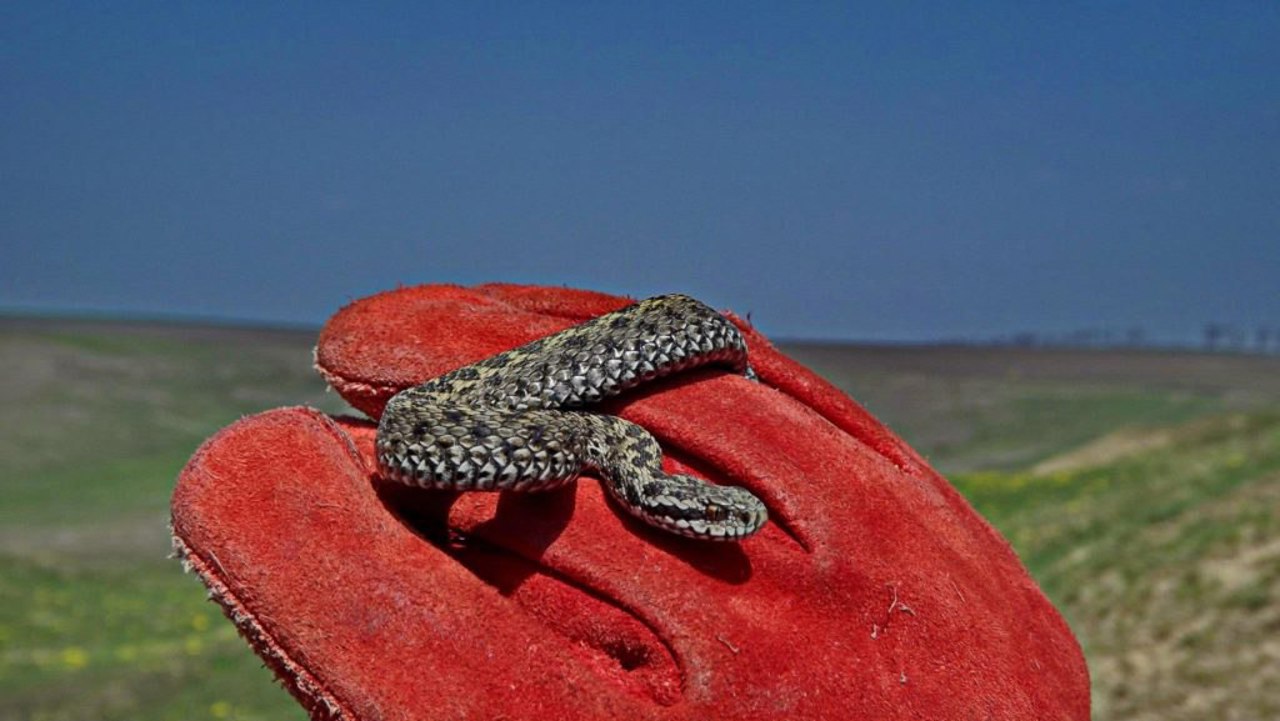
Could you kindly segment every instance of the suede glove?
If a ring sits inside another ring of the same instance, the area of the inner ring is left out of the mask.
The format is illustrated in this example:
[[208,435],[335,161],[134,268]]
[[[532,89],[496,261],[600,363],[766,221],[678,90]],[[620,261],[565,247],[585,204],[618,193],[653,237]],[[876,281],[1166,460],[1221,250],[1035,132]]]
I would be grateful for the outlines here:
[[[535,494],[451,493],[408,488],[379,480],[373,468],[374,423],[295,407],[271,411],[236,422],[204,443],[181,474],[172,502],[174,545],[250,643],[315,719],[494,719],[1088,719],[1089,679],[1079,645],[1003,539],[919,456],[848,397],[780,352],[750,326],[731,316],[743,331],[760,382],[708,367],[648,384],[597,407],[647,427],[663,445],[666,469],[748,488],[767,504],[771,520],[761,532],[739,544],[685,539],[645,526],[614,505],[593,477],[557,491]],[[350,404],[376,419],[392,394],[429,378],[626,305],[628,299],[560,288],[489,285],[405,287],[354,302],[327,322],[316,350],[317,369]]]

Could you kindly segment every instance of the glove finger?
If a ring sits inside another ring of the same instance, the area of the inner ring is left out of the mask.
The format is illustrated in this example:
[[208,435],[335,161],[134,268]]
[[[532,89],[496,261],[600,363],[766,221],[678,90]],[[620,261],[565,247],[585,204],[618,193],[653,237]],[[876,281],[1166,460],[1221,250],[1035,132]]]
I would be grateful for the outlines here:
[[[644,627],[616,606],[548,576],[537,576],[514,598],[418,536],[387,509],[369,481],[369,467],[340,425],[309,409],[283,409],[254,416],[226,428],[203,445],[181,475],[172,502],[174,539],[179,554],[200,576],[249,641],[314,716],[359,719],[419,718],[426,709],[440,718],[654,717],[677,684],[669,655]],[[546,622],[569,598],[579,610],[577,626]],[[519,569],[501,567],[506,558],[488,564],[509,578]],[[595,625],[583,626],[581,618],[595,618]]]

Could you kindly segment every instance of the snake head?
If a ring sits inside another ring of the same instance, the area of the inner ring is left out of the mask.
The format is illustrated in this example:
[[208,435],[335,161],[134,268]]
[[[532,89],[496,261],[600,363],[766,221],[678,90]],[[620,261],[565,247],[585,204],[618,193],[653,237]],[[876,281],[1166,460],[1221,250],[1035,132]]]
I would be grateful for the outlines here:
[[672,476],[661,482],[646,483],[639,491],[637,502],[630,506],[634,513],[646,522],[677,534],[702,540],[738,541],[753,534],[763,526],[768,517],[767,509],[762,501],[744,488],[729,486],[716,486],[688,476]]

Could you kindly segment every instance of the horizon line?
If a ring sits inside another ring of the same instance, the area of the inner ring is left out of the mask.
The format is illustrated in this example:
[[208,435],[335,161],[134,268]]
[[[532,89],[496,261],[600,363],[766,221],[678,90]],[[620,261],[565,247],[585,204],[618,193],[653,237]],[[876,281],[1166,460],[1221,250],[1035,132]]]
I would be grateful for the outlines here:
[[[1029,332],[1024,330],[983,337],[954,336],[925,339],[898,339],[768,335],[769,342],[779,345],[814,345],[823,344],[894,348],[957,347],[991,347],[1027,349],[1165,351],[1275,355],[1274,351],[1258,350],[1251,347],[1234,347],[1225,344],[1215,349],[1206,348],[1203,342],[1145,340],[1141,342],[1107,341],[1092,343],[1080,343],[1046,336],[1044,340],[1032,343],[1019,342],[1015,336]],[[0,304],[0,321],[14,320],[72,322],[208,328],[213,329],[318,333],[325,323],[198,313],[142,311],[100,308],[35,306],[18,304]]]

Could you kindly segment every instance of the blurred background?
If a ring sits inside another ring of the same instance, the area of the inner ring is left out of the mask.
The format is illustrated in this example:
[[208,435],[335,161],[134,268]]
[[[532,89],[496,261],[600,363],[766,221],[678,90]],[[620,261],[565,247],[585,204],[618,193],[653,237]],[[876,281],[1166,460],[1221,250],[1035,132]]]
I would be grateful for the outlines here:
[[1006,536],[1080,637],[1093,674],[1096,719],[1280,719],[1280,232],[1280,6],[1273,3],[979,4],[582,4],[44,3],[0,8],[0,193],[0,498],[0,719],[303,718],[193,580],[168,559],[167,504],[175,475],[201,439],[244,414],[290,403],[345,410],[309,367],[317,326],[349,300],[401,284],[501,281],[576,286],[640,297],[678,290],[739,313],[869,408],[932,460]]

